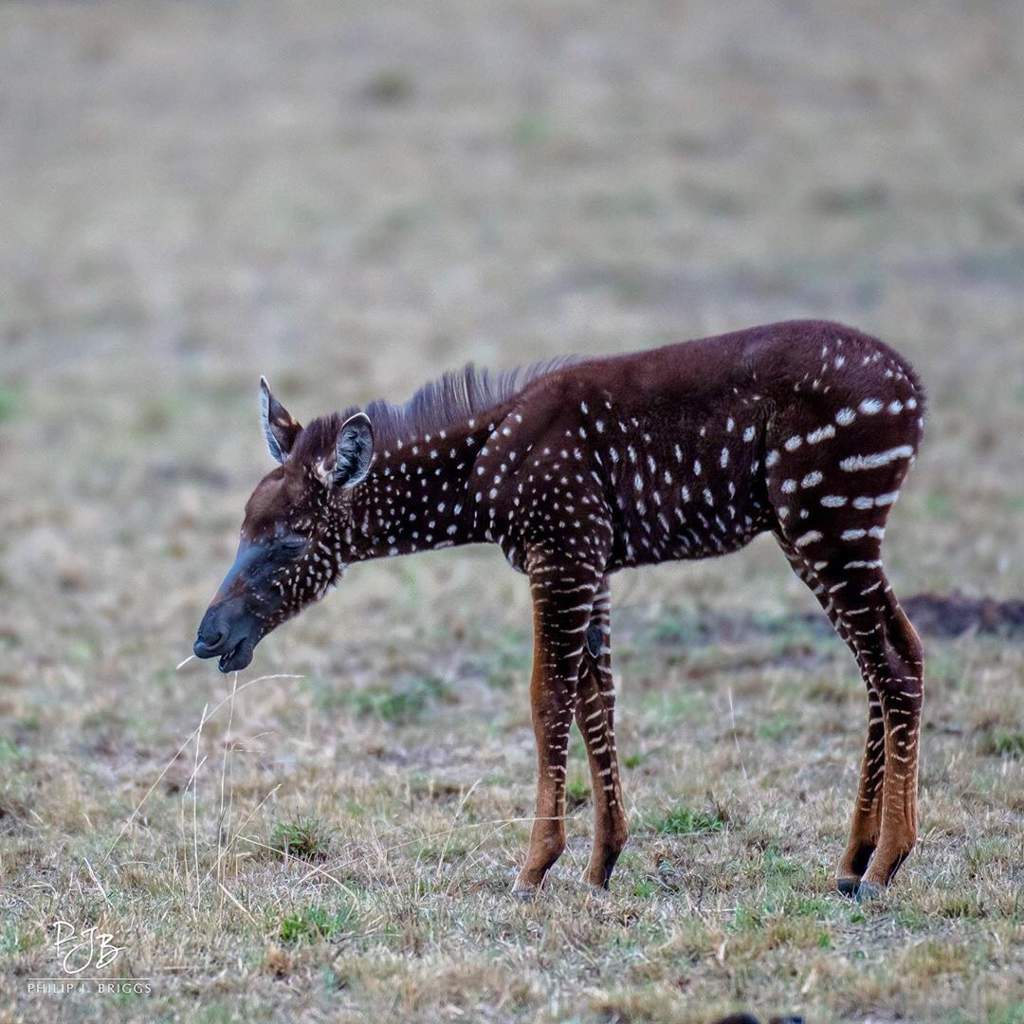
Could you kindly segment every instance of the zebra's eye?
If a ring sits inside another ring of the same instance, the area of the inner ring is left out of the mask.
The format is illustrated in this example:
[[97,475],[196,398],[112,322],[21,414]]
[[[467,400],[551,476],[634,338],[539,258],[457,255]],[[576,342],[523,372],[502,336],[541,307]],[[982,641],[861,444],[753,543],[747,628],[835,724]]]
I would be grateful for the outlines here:
[[291,535],[283,538],[278,542],[283,554],[289,557],[295,557],[304,551],[308,543],[306,538],[300,535]]

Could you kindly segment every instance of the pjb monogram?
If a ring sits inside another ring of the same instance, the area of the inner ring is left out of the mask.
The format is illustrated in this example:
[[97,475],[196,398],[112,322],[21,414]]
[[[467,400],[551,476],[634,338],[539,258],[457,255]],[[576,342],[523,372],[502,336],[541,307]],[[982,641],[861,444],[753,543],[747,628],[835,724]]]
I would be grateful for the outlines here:
[[54,948],[61,957],[60,964],[65,974],[76,975],[90,968],[98,970],[106,967],[113,963],[123,948],[112,944],[113,934],[99,932],[94,925],[77,932],[74,925],[60,920],[51,924],[50,928],[54,930]]

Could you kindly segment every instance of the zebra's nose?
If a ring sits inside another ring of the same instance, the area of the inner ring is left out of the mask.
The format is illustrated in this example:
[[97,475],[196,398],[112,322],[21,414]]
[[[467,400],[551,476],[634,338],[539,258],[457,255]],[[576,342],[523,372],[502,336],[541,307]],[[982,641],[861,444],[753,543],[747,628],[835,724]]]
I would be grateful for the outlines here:
[[193,649],[195,654],[201,658],[211,657],[219,653],[223,644],[225,634],[218,632],[215,637],[205,639],[198,637],[194,643]]
[[228,631],[219,620],[217,610],[209,609],[200,624],[193,647],[194,654],[201,658],[209,658],[221,653],[228,636]]

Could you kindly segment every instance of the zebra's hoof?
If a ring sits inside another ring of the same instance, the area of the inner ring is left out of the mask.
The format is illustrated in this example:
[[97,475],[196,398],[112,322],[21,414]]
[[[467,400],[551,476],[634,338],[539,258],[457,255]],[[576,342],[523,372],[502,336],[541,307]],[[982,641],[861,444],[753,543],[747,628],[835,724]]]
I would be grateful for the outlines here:
[[836,883],[838,892],[846,897],[853,898],[857,895],[857,891],[860,884],[860,878],[856,876],[842,876],[837,878]]
[[857,887],[855,897],[858,903],[864,903],[873,902],[881,899],[884,894],[885,890],[884,886],[862,879]]

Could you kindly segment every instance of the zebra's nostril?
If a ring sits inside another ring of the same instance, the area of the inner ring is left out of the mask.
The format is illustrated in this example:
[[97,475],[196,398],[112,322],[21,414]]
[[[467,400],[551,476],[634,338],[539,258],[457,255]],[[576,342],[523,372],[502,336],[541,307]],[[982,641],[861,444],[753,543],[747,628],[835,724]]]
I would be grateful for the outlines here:
[[226,632],[219,628],[204,628],[200,626],[193,648],[195,654],[200,657],[209,657],[219,653],[226,639]]

